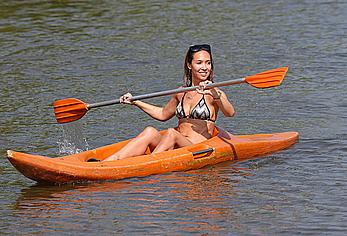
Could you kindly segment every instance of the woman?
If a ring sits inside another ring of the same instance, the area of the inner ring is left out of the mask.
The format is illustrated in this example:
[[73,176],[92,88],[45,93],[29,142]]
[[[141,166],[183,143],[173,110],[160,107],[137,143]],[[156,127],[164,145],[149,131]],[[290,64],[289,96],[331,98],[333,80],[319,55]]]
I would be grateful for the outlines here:
[[228,99],[226,95],[221,89],[217,88],[206,89],[206,85],[213,82],[214,68],[210,45],[204,44],[190,46],[186,55],[184,65],[184,79],[187,86],[199,86],[198,90],[175,94],[164,107],[159,107],[138,100],[131,101],[132,95],[128,93],[120,97],[120,103],[135,105],[146,113],[157,120],[164,121],[171,119],[175,114],[178,119],[178,126],[175,128],[169,128],[164,134],[160,134],[154,127],[148,127],[119,151],[115,153],[103,161],[112,161],[134,156],[143,155],[148,147],[154,153],[182,147],[201,142],[211,137],[214,129],[218,111],[221,110],[225,116],[229,117],[233,116],[235,112],[233,106]]

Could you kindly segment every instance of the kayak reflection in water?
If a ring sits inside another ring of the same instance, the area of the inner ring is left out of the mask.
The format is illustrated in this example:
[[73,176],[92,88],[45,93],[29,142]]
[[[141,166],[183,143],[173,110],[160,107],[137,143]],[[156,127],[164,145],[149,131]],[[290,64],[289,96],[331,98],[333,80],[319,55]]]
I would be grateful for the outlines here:
[[190,46],[185,57],[184,68],[184,79],[186,86],[199,86],[197,90],[179,93],[174,95],[164,107],[159,107],[143,102],[139,100],[131,101],[132,96],[129,92],[120,97],[120,103],[133,105],[138,107],[153,118],[162,121],[167,121],[176,115],[178,119],[178,126],[175,128],[170,128],[164,133],[160,134],[158,130],[152,127],[147,127],[136,137],[120,150],[103,161],[111,161],[145,154],[148,147],[152,153],[160,152],[191,145],[201,142],[212,137],[218,112],[220,109],[226,117],[232,117],[235,112],[233,106],[223,91],[218,88],[207,88],[206,85],[213,82],[214,72],[214,67],[210,45],[204,44]]

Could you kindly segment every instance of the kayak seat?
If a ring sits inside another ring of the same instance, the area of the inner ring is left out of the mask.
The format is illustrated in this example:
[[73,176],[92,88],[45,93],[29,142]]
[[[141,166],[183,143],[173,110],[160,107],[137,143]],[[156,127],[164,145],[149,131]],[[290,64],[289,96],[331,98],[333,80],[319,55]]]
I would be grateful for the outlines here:
[[214,137],[218,135],[219,134],[219,130],[215,125],[213,132],[212,133],[212,137]]

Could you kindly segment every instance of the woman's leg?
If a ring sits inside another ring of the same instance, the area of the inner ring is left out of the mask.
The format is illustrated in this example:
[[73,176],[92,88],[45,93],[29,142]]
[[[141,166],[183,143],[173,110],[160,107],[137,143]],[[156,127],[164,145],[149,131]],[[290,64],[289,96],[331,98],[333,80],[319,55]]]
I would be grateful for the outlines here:
[[161,139],[161,135],[160,134],[155,128],[151,127],[147,127],[136,137],[127,144],[120,150],[104,160],[104,161],[108,161],[117,160],[125,158],[130,157],[141,155],[143,155],[148,147],[152,150],[158,145]]
[[170,150],[181,147],[188,146],[192,144],[193,143],[189,140],[179,132],[173,128],[169,128],[165,134],[161,137],[159,144],[157,144],[157,145],[153,152],[154,153]]

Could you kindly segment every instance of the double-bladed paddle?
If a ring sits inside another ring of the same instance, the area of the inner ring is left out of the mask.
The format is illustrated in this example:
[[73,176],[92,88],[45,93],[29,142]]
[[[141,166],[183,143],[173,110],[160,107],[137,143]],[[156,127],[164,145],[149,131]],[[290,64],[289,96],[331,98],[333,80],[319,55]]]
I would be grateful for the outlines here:
[[[89,104],[75,98],[65,98],[67,99],[58,100],[54,101],[54,112],[58,123],[66,123],[75,121],[83,117],[89,109],[100,107],[116,104],[120,104],[119,99]],[[257,74],[244,77],[245,78],[231,80],[213,83],[207,85],[208,88],[219,87],[243,83],[247,83],[256,88],[268,88],[280,85],[285,76],[286,72],[288,71],[288,67],[282,67],[262,72]],[[163,91],[141,95],[131,97],[133,101],[175,94],[183,92],[191,91],[195,90],[200,86],[193,86],[191,87],[186,87]]]

